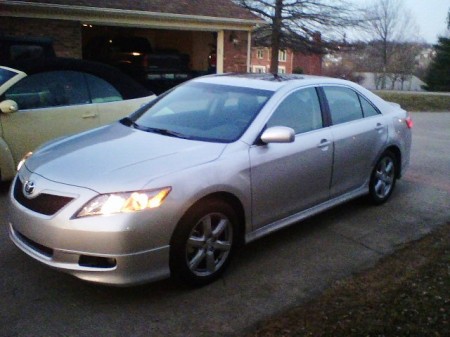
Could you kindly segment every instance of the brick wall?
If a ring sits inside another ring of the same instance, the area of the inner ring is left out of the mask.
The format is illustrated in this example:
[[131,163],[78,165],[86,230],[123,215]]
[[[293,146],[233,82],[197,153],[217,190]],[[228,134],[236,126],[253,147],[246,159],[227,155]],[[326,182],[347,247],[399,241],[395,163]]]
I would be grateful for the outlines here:
[[[286,74],[291,74],[297,67],[302,69],[304,74],[308,74],[321,75],[322,73],[321,62],[322,64],[322,59],[320,54],[304,54],[300,53],[287,49],[287,56],[286,61],[279,61],[279,67],[284,67]],[[259,67],[264,67],[265,71],[269,73],[270,66],[271,48],[263,47],[253,47],[251,54],[251,70],[256,73]],[[258,58],[258,49],[262,54],[262,58]]]
[[62,57],[82,58],[81,36],[81,24],[78,22],[42,19],[24,18],[20,18],[0,17],[0,33],[9,35],[18,36],[49,37],[53,39],[56,55]]
[[247,52],[248,36],[247,32],[225,31],[224,38],[224,72],[247,72]]
[[[257,70],[264,68],[266,73],[270,71],[271,57],[271,48],[265,47],[253,47],[251,54],[251,72],[260,72]],[[286,60],[279,60],[278,68],[283,70],[283,72],[289,74],[292,73],[292,68],[293,54],[291,50],[287,48],[286,53]],[[281,70],[278,72],[281,73]],[[262,58],[259,57],[262,56]]]
[[322,55],[318,54],[307,54],[295,53],[293,63],[293,70],[297,67],[302,69],[304,74],[318,75],[322,75]]
[[269,72],[270,64],[270,57],[271,49],[267,47],[252,47],[251,52],[251,72]]
[[[4,34],[18,36],[43,36],[52,38],[54,43],[54,48],[57,56],[64,57],[82,58],[82,28],[80,22],[58,20],[23,18],[0,17],[0,34]],[[224,37],[224,72],[247,72],[247,41],[248,37],[247,32],[231,31],[226,31]]]

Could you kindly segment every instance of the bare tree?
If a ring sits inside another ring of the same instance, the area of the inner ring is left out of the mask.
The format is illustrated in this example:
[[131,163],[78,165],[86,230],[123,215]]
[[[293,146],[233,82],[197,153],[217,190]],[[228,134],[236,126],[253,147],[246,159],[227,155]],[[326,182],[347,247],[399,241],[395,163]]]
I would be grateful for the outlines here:
[[281,46],[285,48],[289,47],[297,50],[302,49],[305,51],[316,51],[319,47],[314,36],[319,30],[325,36],[331,31],[336,31],[345,27],[359,23],[358,16],[349,2],[345,0],[335,0],[331,1],[327,0],[233,0],[240,5],[265,19],[268,23],[270,28],[271,42],[271,63],[270,72],[274,73],[278,73],[278,53]]
[[[405,46],[404,42],[413,40],[418,29],[412,17],[411,12],[406,9],[403,4],[403,0],[374,0],[370,7],[366,9],[366,15],[367,25],[365,29],[371,41],[368,46],[372,46],[370,52],[372,62],[381,68],[381,74],[376,75],[380,80],[380,88],[385,90],[388,73],[394,74],[398,74],[395,68],[396,65],[402,65],[402,62],[395,62],[399,59],[398,54],[405,55],[405,51],[402,50]],[[413,73],[414,64],[411,65],[410,73]],[[406,72],[403,66],[401,72]],[[412,48],[407,50],[413,52]],[[412,55],[408,55],[409,60]]]
[[415,69],[417,65],[416,56],[419,54],[422,47],[420,44],[408,42],[400,43],[396,46],[397,51],[394,56],[388,69],[389,74],[391,74],[392,88],[390,89],[394,89],[395,83],[398,81],[400,84],[400,90],[410,89],[404,87],[405,82],[410,82],[412,78]]

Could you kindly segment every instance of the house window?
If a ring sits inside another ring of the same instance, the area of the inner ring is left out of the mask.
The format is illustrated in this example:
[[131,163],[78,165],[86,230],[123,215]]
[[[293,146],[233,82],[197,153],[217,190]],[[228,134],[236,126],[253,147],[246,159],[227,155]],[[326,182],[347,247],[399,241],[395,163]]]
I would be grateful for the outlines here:
[[287,58],[287,54],[286,50],[279,50],[278,59],[281,62],[286,62]]
[[284,67],[278,67],[278,74],[286,74],[286,68]]
[[259,59],[263,59],[264,57],[264,50],[262,49],[258,49],[257,52],[257,58]]
[[255,73],[266,73],[266,68],[263,66],[253,66],[252,68],[252,72]]

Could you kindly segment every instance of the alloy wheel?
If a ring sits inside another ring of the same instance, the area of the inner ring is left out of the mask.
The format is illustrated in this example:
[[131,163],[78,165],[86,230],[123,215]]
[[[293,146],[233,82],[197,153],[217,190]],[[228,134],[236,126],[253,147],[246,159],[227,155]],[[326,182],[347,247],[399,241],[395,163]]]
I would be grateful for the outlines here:
[[388,197],[394,185],[395,177],[395,164],[393,158],[386,156],[381,159],[377,165],[375,172],[374,181],[374,192],[379,199],[384,199]]
[[186,245],[186,261],[189,268],[192,273],[198,276],[208,276],[212,275],[221,268],[227,259],[231,249],[233,241],[233,228],[229,219],[223,213],[210,213],[201,218],[193,228],[188,238]]

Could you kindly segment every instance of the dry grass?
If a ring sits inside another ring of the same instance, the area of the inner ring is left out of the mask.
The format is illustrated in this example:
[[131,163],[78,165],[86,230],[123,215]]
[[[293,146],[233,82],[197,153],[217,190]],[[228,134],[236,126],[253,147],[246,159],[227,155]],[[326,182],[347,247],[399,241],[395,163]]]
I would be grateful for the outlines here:
[[446,112],[450,111],[450,95],[418,94],[420,93],[402,93],[383,91],[377,91],[376,94],[386,100],[400,104],[405,110],[412,111],[442,112]]
[[328,289],[317,299],[282,314],[267,321],[247,337],[263,337],[312,336],[316,337],[333,336],[359,336],[450,336],[449,324],[450,290],[450,222],[419,241],[411,243],[392,255],[381,260],[374,268],[348,279],[338,282]]

